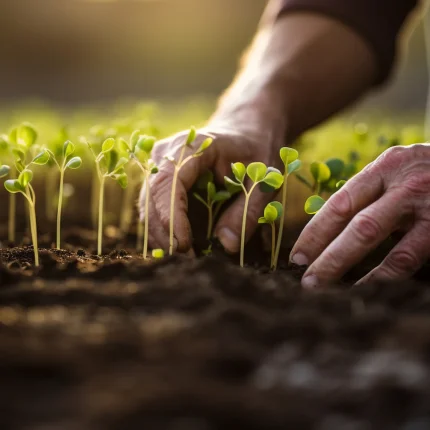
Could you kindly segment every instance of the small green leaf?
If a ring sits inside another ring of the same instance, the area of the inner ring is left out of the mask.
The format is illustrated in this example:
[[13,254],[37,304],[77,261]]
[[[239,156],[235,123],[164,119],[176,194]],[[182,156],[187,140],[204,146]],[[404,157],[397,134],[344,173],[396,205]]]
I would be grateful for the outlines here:
[[13,150],[12,148],[12,153],[15,159],[17,160],[24,161],[25,157],[25,153],[21,149],[15,148]]
[[120,185],[120,187],[124,189],[127,188],[128,184],[128,178],[126,173],[123,173],[115,176],[117,177],[115,178],[116,182]]
[[113,170],[115,172],[122,168],[123,167],[128,163],[129,159],[124,157],[121,157],[117,162]]
[[2,178],[8,175],[10,171],[10,167],[6,165],[1,165],[0,168],[0,178]]
[[225,175],[224,180],[227,190],[236,190],[238,189],[242,190],[242,188],[241,184],[236,182],[230,178],[226,176]]
[[8,149],[9,145],[9,139],[7,135],[0,135],[0,151],[6,151]]
[[75,151],[75,145],[69,140],[65,142],[63,146],[63,157],[66,158],[73,154]]
[[65,167],[66,168],[72,169],[76,169],[80,168],[82,164],[82,160],[81,158],[76,156],[76,157],[71,158],[67,163]]
[[311,214],[312,215],[316,213],[322,208],[326,201],[322,198],[320,196],[314,195],[310,197],[309,197],[305,203],[305,205],[304,209],[307,214]]
[[264,217],[260,217],[258,220],[258,223],[261,224],[267,224],[268,222]]
[[265,208],[264,211],[264,217],[267,221],[269,223],[275,222],[278,217],[278,213],[276,207],[275,207],[269,203]]
[[131,148],[126,140],[122,138],[119,138],[118,140],[118,144],[119,150],[123,152],[128,153],[131,151]]
[[284,147],[280,149],[280,157],[284,164],[284,166],[286,166],[294,161],[298,159],[299,154],[298,151],[292,148],[286,147]]
[[24,190],[31,181],[32,181],[33,177],[33,173],[31,170],[27,169],[24,169],[20,174],[18,178],[18,181],[21,185]]
[[341,177],[345,167],[345,165],[344,161],[338,158],[331,158],[324,163],[329,167],[332,179],[333,178],[339,178]]
[[113,149],[115,145],[115,139],[113,138],[109,138],[105,140],[102,145],[102,149],[101,152],[105,154],[113,150]]
[[159,168],[158,167],[154,165],[154,166],[151,167],[150,172],[151,174],[155,174],[159,172]]
[[24,192],[25,190],[17,179],[13,179],[5,181],[4,185],[5,187],[8,192],[13,193]]
[[38,136],[36,131],[32,125],[28,123],[25,123],[18,127],[18,128],[16,136],[16,140],[18,144],[26,146],[28,148],[33,145],[36,141]]
[[267,172],[267,168],[265,164],[260,162],[254,162],[250,164],[249,164],[246,169],[248,177],[255,183],[257,183],[261,181],[265,178]]
[[194,198],[196,199],[200,202],[205,206],[207,207],[208,205],[206,201],[197,193],[193,193]]
[[336,189],[340,189],[341,188],[345,185],[347,181],[343,180],[341,180],[337,182],[336,185]]
[[50,155],[48,151],[46,150],[44,150],[38,154],[32,161],[31,164],[42,165],[43,165],[47,164],[50,158]]
[[15,167],[18,172],[22,172],[25,168],[25,167],[21,160],[17,160],[15,163]]
[[135,146],[140,149],[139,150],[143,151],[149,155],[151,152],[153,148],[156,141],[155,137],[147,136],[141,136],[138,141],[137,145]]
[[129,149],[133,151],[138,143],[139,139],[141,135],[141,131],[139,130],[134,130],[131,135],[130,138],[130,142]]
[[298,159],[296,159],[296,160],[288,164],[287,171],[288,175],[293,173],[297,171],[301,168],[302,164],[302,162]]
[[280,218],[282,216],[283,212],[283,207],[281,203],[277,201],[274,201],[268,204],[276,208],[277,213],[277,217],[276,220]]
[[331,174],[329,167],[324,163],[320,162],[313,162],[310,167],[310,170],[312,175],[314,179],[317,183],[323,183],[327,182],[330,178]]
[[17,141],[18,127],[14,127],[10,132],[8,137],[11,144],[17,145],[15,144],[19,143]]
[[197,135],[197,131],[196,131],[195,127],[191,127],[185,144],[187,145],[185,146],[191,146],[191,145],[194,141],[195,140]]
[[162,249],[156,249],[152,250],[152,257],[155,259],[160,259],[164,258],[164,250]]
[[231,193],[225,190],[220,190],[222,191],[217,192],[214,197],[213,200],[215,202],[220,202],[229,200],[231,197]]
[[200,146],[195,153],[195,155],[199,156],[199,155],[203,154],[203,153],[206,149],[210,147],[213,142],[213,140],[212,138],[208,138],[203,141],[203,142]]
[[276,190],[280,188],[282,185],[284,181],[284,177],[280,173],[274,172],[270,172],[264,177],[263,182]]
[[235,177],[238,182],[243,183],[245,176],[246,172],[246,168],[244,164],[240,162],[236,162],[231,164],[232,171]]
[[208,182],[207,187],[207,192],[209,200],[212,201],[214,198],[216,194],[216,188],[213,182]]

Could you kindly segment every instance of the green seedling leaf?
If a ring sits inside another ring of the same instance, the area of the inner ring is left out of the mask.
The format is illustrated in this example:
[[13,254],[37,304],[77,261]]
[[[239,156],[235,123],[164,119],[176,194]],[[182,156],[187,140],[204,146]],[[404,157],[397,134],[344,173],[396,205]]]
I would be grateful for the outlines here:
[[320,196],[314,195],[310,197],[309,197],[305,203],[305,208],[304,208],[306,213],[312,215],[316,213],[322,208],[326,201],[322,198]]
[[138,143],[139,139],[141,135],[141,131],[139,130],[134,130],[131,135],[130,138],[130,145],[129,149],[133,151]]
[[65,167],[71,169],[77,169],[81,167],[82,163],[82,159],[79,157],[72,157],[67,163]]
[[105,154],[108,153],[113,150],[113,149],[115,145],[115,139],[113,138],[109,138],[105,140],[102,145],[102,149],[101,152]]
[[7,191],[11,193],[15,193],[22,192],[22,194],[25,190],[17,179],[13,179],[5,181],[4,185]]
[[1,165],[0,168],[0,178],[2,178],[8,175],[10,171],[10,167],[6,165]]
[[16,132],[16,142],[21,145],[25,146],[28,148],[33,145],[36,141],[38,136],[36,131],[32,125],[27,123],[25,123],[18,127],[18,128]]
[[284,164],[284,166],[286,166],[291,163],[298,159],[299,153],[298,155],[298,151],[292,148],[286,147],[284,147],[280,149],[280,157]]
[[121,157],[117,162],[113,170],[115,172],[116,172],[122,168],[127,164],[129,160],[127,158],[123,157]]
[[282,185],[284,181],[284,178],[282,174],[275,172],[270,172],[264,177],[263,182],[271,187],[275,190],[279,189]]
[[[277,189],[269,185],[263,181],[259,183],[259,190],[265,193],[272,193],[276,191]],[[271,172],[275,172],[278,173],[282,175],[281,171],[280,170],[273,167],[268,167],[267,171],[266,176]]]
[[194,198],[195,198],[205,206],[208,206],[207,202],[197,193],[193,193]]
[[139,150],[144,152],[148,154],[150,154],[154,146],[156,141],[155,137],[145,136],[141,136],[138,141],[137,145],[135,146],[140,149]]
[[278,213],[276,220],[280,218],[282,216],[283,212],[283,207],[281,203],[277,201],[274,201],[268,204],[272,206],[277,210],[277,215]]
[[24,190],[31,181],[32,181],[33,177],[33,173],[31,170],[25,169],[20,174],[18,178],[18,181],[21,185]]
[[260,224],[267,224],[268,222],[265,217],[259,217],[258,222]]
[[63,157],[66,158],[73,154],[75,151],[75,145],[70,141],[66,141],[63,146]]
[[31,164],[42,165],[43,165],[47,164],[50,158],[50,155],[48,151],[46,150],[44,150],[38,154],[32,161]]
[[344,161],[338,158],[331,158],[324,163],[329,167],[331,175],[329,175],[333,178],[339,178],[341,177],[345,167],[345,165]]
[[195,127],[191,127],[185,144],[187,145],[185,146],[191,146],[191,145],[194,141],[195,140],[197,135],[197,131],[196,131]]
[[231,164],[232,171],[236,179],[239,183],[243,183],[245,176],[246,172],[246,168],[244,164],[240,162],[236,162]]
[[230,177],[225,176],[224,179],[227,190],[233,190],[237,189],[242,190],[242,188],[241,184],[236,182],[229,178]]
[[15,167],[18,172],[22,172],[25,168],[25,167],[21,160],[17,160],[15,163]]
[[203,152],[209,148],[213,142],[213,139],[211,138],[206,138],[197,150],[194,155],[197,156],[199,156],[203,154]]
[[209,200],[212,201],[214,198],[216,194],[216,188],[213,182],[208,182],[207,187],[207,192]]
[[126,173],[122,173],[118,175],[114,175],[116,176],[115,178],[116,182],[120,185],[120,187],[124,189],[127,188],[128,184],[128,178]]
[[12,153],[15,159],[17,160],[24,161],[25,157],[25,154],[21,149],[15,148],[13,150],[12,148]]
[[312,175],[314,179],[317,183],[323,183],[327,182],[330,178],[331,174],[329,167],[324,163],[320,162],[313,162],[310,167],[310,170]]
[[257,183],[261,181],[265,178],[267,172],[267,168],[265,164],[260,162],[254,162],[250,164],[249,164],[246,170],[248,177],[255,183]]
[[297,159],[292,162],[288,164],[287,171],[288,175],[293,173],[299,170],[302,166],[302,162],[298,159]]
[[222,190],[218,192],[217,192],[214,197],[213,200],[215,202],[221,202],[226,201],[231,198],[231,193],[227,191],[223,190]]
[[347,181],[343,180],[339,181],[336,184],[336,189],[340,189],[341,188],[345,185]]
[[126,140],[122,138],[119,138],[118,141],[118,146],[120,151],[122,152],[129,153],[131,150],[131,148]]
[[267,221],[268,223],[272,223],[276,221],[278,217],[278,212],[276,208],[277,207],[275,207],[269,203],[265,208],[264,211],[264,217]]
[[16,145],[17,145],[17,143],[18,127],[14,127],[10,132],[8,137],[11,144]]
[[8,149],[9,145],[9,140],[7,135],[0,135],[0,151],[6,151]]
[[164,258],[164,250],[160,249],[156,249],[152,250],[152,257],[155,259],[160,259]]
[[155,174],[159,172],[159,168],[158,167],[154,165],[154,166],[151,167],[150,172],[151,174]]

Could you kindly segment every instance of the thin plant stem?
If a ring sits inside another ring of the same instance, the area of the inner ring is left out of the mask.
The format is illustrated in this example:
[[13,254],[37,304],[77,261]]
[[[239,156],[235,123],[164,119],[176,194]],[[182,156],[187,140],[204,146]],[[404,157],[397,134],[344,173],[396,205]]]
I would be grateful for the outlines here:
[[223,201],[220,202],[219,201],[215,207],[215,209],[213,215],[213,220],[216,220],[222,207],[225,202]]
[[277,238],[276,249],[275,254],[272,262],[272,266],[273,270],[276,270],[279,258],[280,251],[283,235],[284,226],[285,222],[286,215],[287,197],[287,192],[288,172],[286,166],[286,170],[284,176],[284,181],[282,191],[282,213],[279,224],[278,239]]
[[26,191],[25,196],[28,202],[29,211],[30,225],[31,234],[33,246],[34,253],[35,265],[37,268],[39,265],[38,239],[37,236],[37,226],[35,206],[35,199],[32,198],[32,192],[34,196],[34,192],[32,189],[30,184]]
[[276,229],[275,224],[273,221],[271,224],[272,235],[271,254],[271,264],[272,270],[275,266],[275,251],[276,233]]
[[61,249],[61,223],[62,207],[63,201],[64,179],[64,169],[61,169],[60,172],[59,197],[58,195],[57,219],[56,244],[57,249]]
[[102,254],[102,250],[103,228],[103,220],[104,198],[104,189],[105,177],[100,175],[99,203],[98,212],[98,241],[97,252],[100,257]]
[[94,228],[95,228],[97,221],[98,206],[99,194],[99,181],[100,183],[98,168],[97,166],[95,171],[92,176],[91,193],[91,221]]
[[208,205],[208,222],[207,239],[209,240],[211,239],[213,226],[213,207],[212,205]]
[[250,196],[251,196],[252,192],[258,183],[256,182],[247,193],[245,186],[242,183],[242,188],[244,189],[245,195],[245,200],[243,216],[242,223],[241,239],[240,258],[240,266],[244,268],[244,256],[245,240],[246,228],[247,214]]
[[146,194],[145,199],[145,208],[144,229],[144,241],[143,258],[147,260],[148,248],[149,224],[149,195],[150,191],[149,176],[148,172],[146,170],[145,183]]

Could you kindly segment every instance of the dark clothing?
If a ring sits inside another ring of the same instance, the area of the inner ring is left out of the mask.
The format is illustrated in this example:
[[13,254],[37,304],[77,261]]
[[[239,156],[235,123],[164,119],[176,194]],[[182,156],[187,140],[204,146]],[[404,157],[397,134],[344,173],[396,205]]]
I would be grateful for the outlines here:
[[375,52],[379,63],[379,70],[378,83],[383,82],[391,71],[396,52],[397,36],[403,23],[408,15],[418,4],[418,0],[281,0],[282,6],[280,14],[295,11],[310,11],[320,13],[335,18],[353,29],[365,39]]

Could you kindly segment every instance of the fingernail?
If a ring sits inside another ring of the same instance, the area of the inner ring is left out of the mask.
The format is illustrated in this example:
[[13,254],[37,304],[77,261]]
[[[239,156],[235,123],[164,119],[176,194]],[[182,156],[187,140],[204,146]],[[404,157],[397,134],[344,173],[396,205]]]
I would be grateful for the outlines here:
[[226,251],[233,253],[237,252],[239,249],[239,238],[233,231],[226,227],[220,229],[217,233],[217,237]]
[[291,262],[297,265],[302,266],[307,266],[309,265],[309,261],[307,257],[302,253],[298,252],[291,257]]
[[319,284],[318,277],[317,279],[316,275],[309,275],[305,277],[304,277],[301,282],[303,288],[306,289],[310,290],[318,288]]

